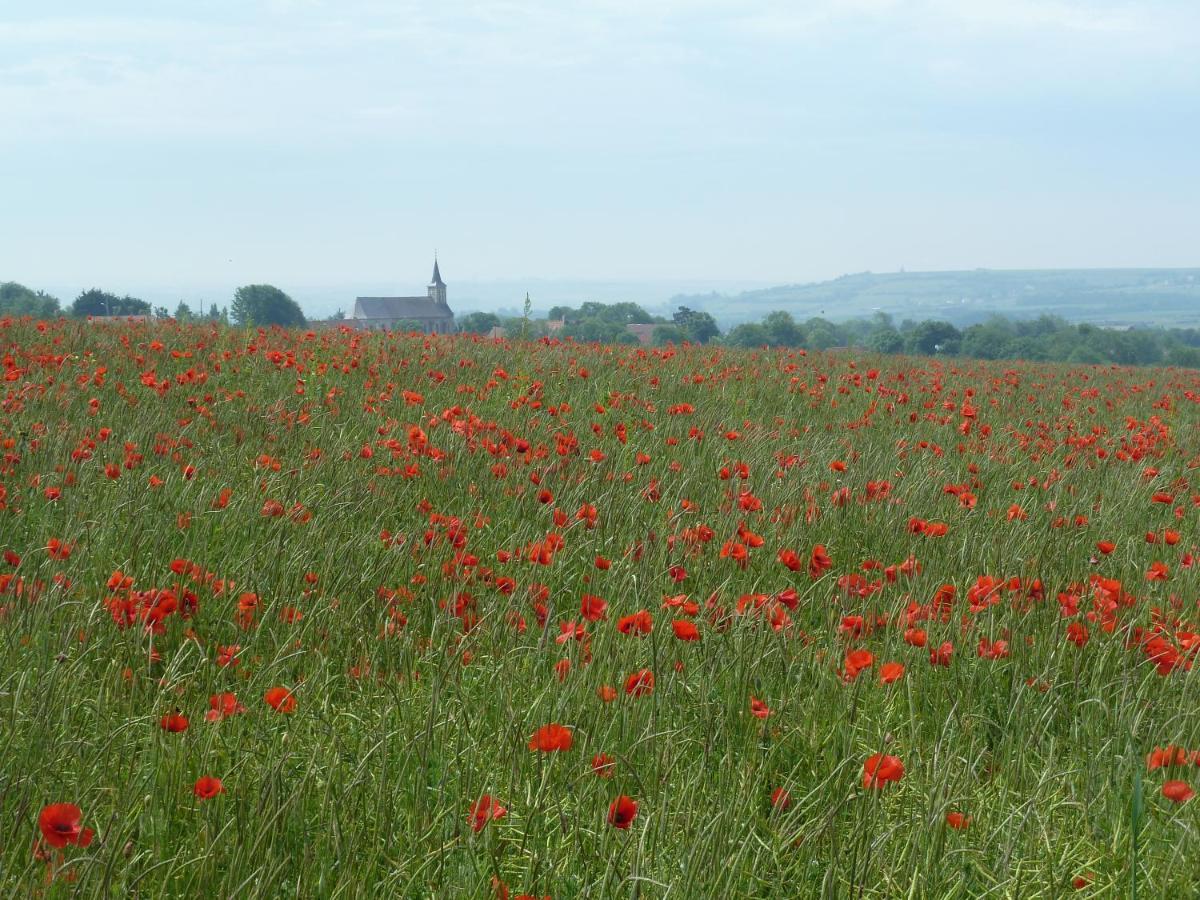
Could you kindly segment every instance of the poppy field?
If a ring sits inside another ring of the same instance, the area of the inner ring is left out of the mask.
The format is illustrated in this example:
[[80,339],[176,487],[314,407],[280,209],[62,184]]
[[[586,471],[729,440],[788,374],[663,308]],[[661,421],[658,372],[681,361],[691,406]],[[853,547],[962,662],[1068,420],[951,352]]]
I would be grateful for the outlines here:
[[761,897],[1194,896],[1200,889],[1200,692],[1193,664],[1200,645],[1200,372],[876,356],[865,353],[633,347],[398,334],[4,319],[0,325],[0,884],[4,896],[471,897]]

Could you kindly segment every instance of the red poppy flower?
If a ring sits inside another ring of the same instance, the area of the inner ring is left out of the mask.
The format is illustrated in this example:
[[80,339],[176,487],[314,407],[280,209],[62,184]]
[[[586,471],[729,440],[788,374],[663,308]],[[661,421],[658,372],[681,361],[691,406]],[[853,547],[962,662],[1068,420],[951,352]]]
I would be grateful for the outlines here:
[[790,548],[783,548],[778,553],[777,557],[778,561],[792,571],[798,571],[804,567],[804,562],[796,551]]
[[1181,804],[1191,799],[1195,796],[1195,791],[1185,782],[1176,780],[1172,780],[1165,783],[1162,788],[1162,795],[1166,798],[1176,803]]
[[889,782],[898,782],[904,775],[905,771],[901,760],[896,756],[880,754],[874,754],[867,759],[864,764],[863,787],[868,788],[881,789]]
[[639,697],[652,692],[654,688],[655,681],[654,674],[650,669],[644,669],[633,673],[628,678],[625,685],[625,693],[630,696]]
[[189,726],[189,720],[177,710],[173,713],[167,714],[162,717],[160,721],[160,726],[162,730],[174,733],[179,733],[187,730]]
[[651,614],[646,610],[641,610],[636,613],[622,618],[618,622],[618,630],[624,634],[640,636],[648,634],[652,631],[653,623]]
[[474,832],[478,833],[492,820],[499,820],[507,814],[507,809],[494,800],[490,795],[484,794],[471,807],[466,820]]
[[750,699],[750,710],[752,715],[760,719],[765,719],[771,715],[771,711],[768,707],[765,702],[752,696]]
[[201,800],[209,800],[226,791],[220,779],[215,777],[205,775],[195,781],[194,790],[194,795]]
[[620,829],[628,829],[636,817],[638,810],[638,803],[625,795],[620,795],[610,804],[608,819],[609,824]]
[[210,710],[206,713],[205,720],[211,722],[220,720],[235,714],[243,713],[247,710],[237,699],[236,695],[230,691],[210,696]]
[[692,622],[688,620],[672,620],[672,628],[676,638],[683,641],[700,641],[700,635],[697,626]]
[[613,758],[605,753],[601,752],[596,754],[593,758],[591,763],[592,771],[596,776],[604,778],[612,777],[615,771],[615,762]]
[[601,685],[597,690],[597,694],[602,701],[608,704],[617,698],[617,690],[610,685]]
[[1200,751],[1188,751],[1183,748],[1169,744],[1165,747],[1155,747],[1151,753],[1147,755],[1147,766],[1149,770],[1153,770],[1164,767],[1194,765],[1200,766]]
[[574,741],[571,729],[555,723],[551,723],[543,726],[537,730],[530,740],[528,745],[529,749],[544,752],[554,752],[570,750]]
[[833,564],[832,560],[829,556],[824,545],[818,544],[812,550],[808,567],[808,571],[810,578],[815,579],[819,578],[824,572],[832,568]]
[[599,597],[588,594],[584,594],[581,601],[581,614],[583,618],[589,621],[598,621],[604,619],[606,615],[607,605],[606,601]]
[[82,813],[79,807],[70,803],[56,803],[45,806],[40,812],[38,822],[43,838],[51,847],[61,848],[69,844],[75,844],[81,847],[87,847],[94,838],[94,830],[81,828]]
[[871,667],[874,662],[874,657],[870,652],[864,649],[857,649],[849,652],[846,656],[844,664],[844,676],[846,681],[854,681],[863,670]]
[[278,712],[283,713],[291,713],[295,711],[296,707],[296,701],[294,695],[286,688],[281,686],[277,686],[269,689],[265,692],[264,697],[265,702]]
[[773,790],[770,800],[772,807],[780,811],[785,810],[791,805],[791,800],[790,793],[781,786]]
[[959,830],[967,829],[972,823],[972,817],[968,816],[956,811],[951,811],[946,814],[945,821],[949,827]]
[[240,661],[236,658],[240,650],[240,645],[232,645],[228,646],[218,646],[216,664],[223,668],[231,666],[236,667]]
[[953,650],[953,643],[946,641],[930,652],[930,661],[931,665],[946,667],[950,666]]
[[880,682],[885,685],[894,683],[904,676],[905,670],[904,665],[898,662],[889,662],[883,664],[880,669]]

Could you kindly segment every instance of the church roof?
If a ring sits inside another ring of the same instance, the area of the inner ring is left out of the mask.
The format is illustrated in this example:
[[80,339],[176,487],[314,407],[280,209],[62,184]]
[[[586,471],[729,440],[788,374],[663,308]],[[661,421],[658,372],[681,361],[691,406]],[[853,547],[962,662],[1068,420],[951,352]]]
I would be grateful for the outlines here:
[[408,319],[453,318],[453,314],[447,304],[434,302],[427,296],[416,297],[356,297],[353,319]]
[[444,286],[436,257],[431,282],[432,285]]

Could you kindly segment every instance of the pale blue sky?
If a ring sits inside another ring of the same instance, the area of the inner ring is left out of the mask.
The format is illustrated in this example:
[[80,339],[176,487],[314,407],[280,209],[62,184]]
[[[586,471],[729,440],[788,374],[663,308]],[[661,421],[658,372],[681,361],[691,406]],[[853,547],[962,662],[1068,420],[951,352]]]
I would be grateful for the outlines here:
[[440,248],[447,282],[526,278],[793,282],[864,270],[994,267],[1161,266],[1200,265],[1200,2],[1190,0],[667,0],[383,2],[379,0],[0,1],[0,279],[52,285],[96,284],[121,291],[148,284],[199,285],[268,281],[285,286],[390,283],[415,290],[426,280],[433,248]]

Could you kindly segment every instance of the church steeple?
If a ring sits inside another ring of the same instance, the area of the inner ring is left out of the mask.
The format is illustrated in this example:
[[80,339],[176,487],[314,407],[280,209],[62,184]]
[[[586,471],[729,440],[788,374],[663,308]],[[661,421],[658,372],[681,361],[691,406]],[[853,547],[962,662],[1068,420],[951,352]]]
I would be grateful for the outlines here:
[[446,286],[441,276],[436,253],[435,254],[435,261],[431,281],[427,290],[429,299],[435,303],[446,304]]

